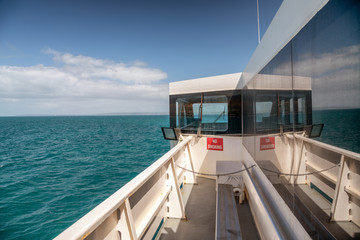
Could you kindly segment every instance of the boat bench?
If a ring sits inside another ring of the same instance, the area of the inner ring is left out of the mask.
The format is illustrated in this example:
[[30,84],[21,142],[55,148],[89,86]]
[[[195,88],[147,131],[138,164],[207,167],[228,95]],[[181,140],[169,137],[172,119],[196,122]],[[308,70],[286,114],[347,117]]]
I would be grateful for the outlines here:
[[233,191],[233,186],[228,184],[217,184],[217,197],[216,201],[217,205],[216,218],[216,239],[225,239],[229,240],[235,239],[240,240],[242,239],[239,221],[235,199]]

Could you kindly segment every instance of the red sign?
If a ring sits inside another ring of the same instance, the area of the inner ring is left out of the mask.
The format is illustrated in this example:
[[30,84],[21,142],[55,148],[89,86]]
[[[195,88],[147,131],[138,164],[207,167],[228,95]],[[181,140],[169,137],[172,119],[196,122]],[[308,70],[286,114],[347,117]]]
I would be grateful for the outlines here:
[[210,150],[223,151],[223,139],[221,138],[207,138],[207,150]]
[[264,137],[260,138],[260,151],[264,150],[275,149],[275,137]]

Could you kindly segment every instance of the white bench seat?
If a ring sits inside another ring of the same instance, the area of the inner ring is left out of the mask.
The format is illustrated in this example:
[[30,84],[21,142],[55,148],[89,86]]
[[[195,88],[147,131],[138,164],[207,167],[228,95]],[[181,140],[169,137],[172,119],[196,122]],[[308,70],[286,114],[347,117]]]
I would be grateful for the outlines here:
[[220,239],[233,240],[233,239],[240,240],[242,239],[241,234],[240,226],[234,194],[232,185],[226,184],[218,184],[217,189],[218,189],[217,194],[217,201],[216,224],[216,239]]

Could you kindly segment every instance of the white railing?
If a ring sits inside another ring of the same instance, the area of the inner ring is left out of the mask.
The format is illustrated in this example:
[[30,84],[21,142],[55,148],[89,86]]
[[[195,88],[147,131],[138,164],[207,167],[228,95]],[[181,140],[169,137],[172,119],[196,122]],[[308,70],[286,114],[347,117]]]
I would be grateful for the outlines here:
[[[190,149],[190,143],[193,137],[189,135],[173,148],[136,177],[91,211],[59,235],[56,239],[150,239],[157,236],[159,230],[167,218],[185,218],[185,208],[180,190],[182,183],[195,183],[194,165]],[[312,183],[324,193],[332,199],[331,218],[336,221],[352,221],[359,225],[360,221],[360,154],[337,148],[296,134],[289,136],[289,147],[293,148],[293,162],[290,173],[309,173],[327,168],[331,170],[298,178],[292,179],[293,182],[303,181],[308,184]],[[251,209],[260,234],[265,239],[305,239],[309,238],[306,232],[260,168],[256,164],[253,158],[246,149],[242,146],[241,157],[244,167],[255,166],[242,173],[248,194]],[[202,142],[198,141],[192,148]]]
[[168,217],[177,218],[185,218],[185,209],[180,191],[180,187],[185,177],[188,183],[193,182],[195,177],[176,169],[175,164],[192,170],[191,154],[188,145],[192,138],[190,135],[182,141],[141,173],[83,217],[76,222],[54,239],[140,239],[150,239],[158,234],[159,229]]
[[[254,219],[257,224],[257,228],[262,239],[310,239],[310,237],[284,201],[278,193],[272,184],[259,167],[243,145],[243,153],[242,160],[244,164],[244,167],[249,169],[243,172],[243,176],[246,188],[249,194],[249,202],[253,215]],[[249,168],[252,164],[254,167]]]
[[294,151],[299,151],[302,157],[301,165],[303,166],[305,173],[322,171],[323,169],[332,168],[327,171],[323,171],[316,174],[307,176],[305,180],[306,183],[320,191],[325,198],[331,203],[330,217],[332,221],[351,221],[360,227],[360,154],[343,149],[295,134],[295,140],[296,142]]

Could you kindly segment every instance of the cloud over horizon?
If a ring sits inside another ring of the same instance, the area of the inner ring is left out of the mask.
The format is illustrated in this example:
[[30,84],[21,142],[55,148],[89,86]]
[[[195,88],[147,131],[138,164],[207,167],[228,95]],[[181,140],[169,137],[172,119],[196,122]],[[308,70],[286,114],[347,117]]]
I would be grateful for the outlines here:
[[[126,112],[167,112],[168,84],[163,81],[167,78],[167,74],[159,69],[149,67],[144,63],[139,61],[132,63],[115,62],[107,59],[99,59],[81,55],[75,56],[69,53],[63,53],[47,48],[43,53],[52,55],[55,66],[45,66],[41,64],[27,67],[13,66],[0,66],[0,105],[2,110],[0,115],[45,114],[56,114],[58,109],[59,114],[92,114]],[[25,102],[34,103],[22,110],[22,105],[26,106]],[[89,108],[89,102],[93,107]]]

